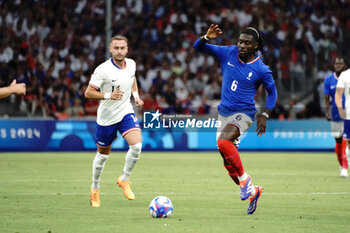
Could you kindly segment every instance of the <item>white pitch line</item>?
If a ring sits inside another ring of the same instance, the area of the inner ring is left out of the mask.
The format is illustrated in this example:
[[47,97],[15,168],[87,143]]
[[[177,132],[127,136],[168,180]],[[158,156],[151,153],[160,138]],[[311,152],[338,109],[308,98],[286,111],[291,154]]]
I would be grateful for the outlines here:
[[[91,194],[87,192],[85,193],[62,193],[56,192],[58,193],[16,193],[8,194],[0,193],[0,196],[61,196],[59,195],[66,196],[84,195],[89,195]],[[350,194],[350,192],[304,192],[306,193],[300,192],[289,192],[291,193],[285,192],[278,193],[276,192],[263,192],[264,195],[343,195]],[[220,193],[216,192],[200,193],[175,193],[169,192],[171,193],[161,193],[161,195],[233,195],[231,194],[239,195],[239,193],[237,192],[224,192]],[[109,193],[101,192],[101,195],[123,195],[120,193]],[[151,193],[137,193],[137,195],[148,195]]]
[[339,195],[350,194],[350,192],[314,192],[304,193],[300,192],[292,193],[267,193],[263,192],[264,195],[293,195]]

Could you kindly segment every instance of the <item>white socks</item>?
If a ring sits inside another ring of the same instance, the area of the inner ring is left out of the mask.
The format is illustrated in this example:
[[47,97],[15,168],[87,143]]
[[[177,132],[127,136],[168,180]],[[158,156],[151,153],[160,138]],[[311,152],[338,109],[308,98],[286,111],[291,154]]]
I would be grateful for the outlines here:
[[246,172],[245,172],[241,175],[243,176],[238,176],[239,181],[241,181],[247,179],[248,176]]
[[137,143],[137,144],[130,146],[125,158],[125,163],[121,179],[122,181],[126,181],[130,179],[129,178],[130,174],[138,160],[142,149],[142,143]]
[[100,186],[99,182],[104,168],[105,162],[109,156],[108,155],[100,154],[98,151],[93,161],[92,178],[92,189],[95,190],[99,190]]
[[[125,162],[121,179],[124,181],[129,180],[129,177],[133,169],[139,158],[142,148],[142,143],[138,143],[132,146],[129,146],[129,149],[126,155]],[[95,157],[93,161],[92,176],[92,189],[95,190],[99,190],[100,188],[100,181],[103,170],[105,165],[105,161],[107,160],[109,156],[97,152]]]
[[[244,180],[248,178],[248,176],[246,172],[245,172],[241,175],[243,176],[238,176],[239,181],[240,181]],[[254,196],[256,192],[255,188],[252,182],[251,183],[251,192],[250,196]]]

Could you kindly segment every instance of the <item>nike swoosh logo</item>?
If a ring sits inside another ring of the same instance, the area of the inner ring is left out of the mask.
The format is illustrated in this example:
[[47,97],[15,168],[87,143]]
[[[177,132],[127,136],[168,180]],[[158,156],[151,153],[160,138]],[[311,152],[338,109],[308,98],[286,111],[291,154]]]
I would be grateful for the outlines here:
[[229,62],[227,64],[230,66],[235,67],[235,65],[234,65]]
[[118,81],[116,80],[112,80],[112,82]]

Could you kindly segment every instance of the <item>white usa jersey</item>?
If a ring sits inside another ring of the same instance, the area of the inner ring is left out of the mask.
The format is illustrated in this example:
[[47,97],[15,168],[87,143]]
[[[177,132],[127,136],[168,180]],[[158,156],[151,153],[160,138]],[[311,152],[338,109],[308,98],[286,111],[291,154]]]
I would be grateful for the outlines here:
[[135,61],[131,59],[125,58],[126,66],[123,70],[114,63],[112,57],[103,63],[98,66],[94,71],[91,77],[89,84],[97,89],[100,89],[100,92],[105,93],[112,93],[119,85],[120,90],[124,92],[122,100],[101,100],[98,108],[97,115],[97,123],[102,126],[112,125],[121,121],[125,115],[130,113],[134,113],[130,98],[131,94],[132,85],[135,79],[136,65]]
[[337,88],[344,88],[345,104],[345,118],[346,120],[350,120],[350,69],[346,69],[348,70],[342,72],[339,77],[337,84]]

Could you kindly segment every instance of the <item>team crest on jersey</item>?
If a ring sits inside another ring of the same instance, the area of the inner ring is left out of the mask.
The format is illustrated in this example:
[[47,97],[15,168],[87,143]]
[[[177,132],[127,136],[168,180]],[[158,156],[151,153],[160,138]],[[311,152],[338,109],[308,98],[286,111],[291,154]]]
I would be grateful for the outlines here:
[[249,80],[251,80],[252,74],[252,72],[250,72],[246,78]]

